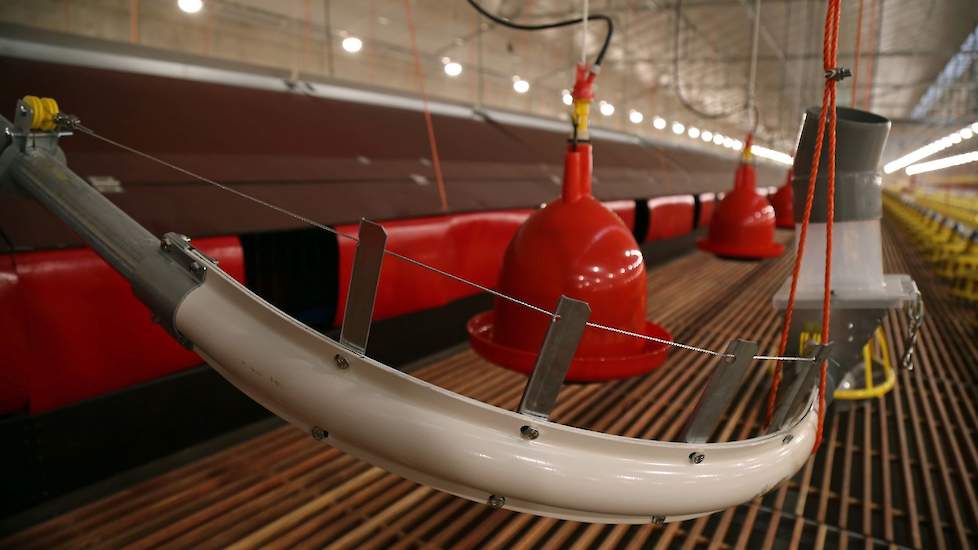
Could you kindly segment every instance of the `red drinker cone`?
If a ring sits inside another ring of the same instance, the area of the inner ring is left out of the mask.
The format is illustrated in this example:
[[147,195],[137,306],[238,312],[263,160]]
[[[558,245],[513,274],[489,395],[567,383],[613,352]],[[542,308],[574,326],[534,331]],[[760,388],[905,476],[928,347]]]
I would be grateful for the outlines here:
[[[563,195],[531,215],[516,233],[505,253],[498,286],[499,291],[550,311],[554,310],[561,295],[585,301],[590,305],[592,322],[663,339],[672,339],[666,330],[645,320],[646,294],[646,272],[642,254],[629,228],[612,212],[591,195],[591,146],[587,142],[569,146],[565,159]],[[494,310],[475,315],[467,325],[473,350],[497,365],[530,374],[551,320],[549,316],[497,297]],[[665,345],[588,326],[584,333],[566,379],[580,382],[616,379],[645,373],[660,365],[667,355]]]

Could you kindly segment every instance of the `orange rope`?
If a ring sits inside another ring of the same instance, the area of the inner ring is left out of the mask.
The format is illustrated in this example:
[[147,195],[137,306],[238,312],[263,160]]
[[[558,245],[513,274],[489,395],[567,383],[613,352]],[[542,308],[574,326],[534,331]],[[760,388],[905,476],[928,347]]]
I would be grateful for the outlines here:
[[419,51],[417,47],[416,36],[411,7],[411,0],[405,0],[404,2],[414,61],[415,69],[423,102],[423,107],[429,145],[431,150],[437,188],[441,209],[445,213],[448,209],[447,200],[435,135],[425,85],[425,81]]
[[[801,265],[804,252],[825,133],[825,124],[829,122],[828,206],[826,229],[826,266],[824,280],[822,331],[822,342],[829,342],[832,236],[834,212],[836,103],[836,79],[826,77],[822,105],[809,177],[804,212],[793,269],[788,302],[786,308],[778,355],[783,356],[787,348],[788,335],[792,319]],[[826,18],[823,45],[823,68],[827,72],[837,67],[837,53],[841,0],[829,0]],[[821,442],[824,419],[827,362],[820,365],[818,424],[813,452],[817,450]],[[777,362],[767,403],[766,424],[771,421],[782,376],[783,364]],[[833,113],[829,119],[829,108]]]

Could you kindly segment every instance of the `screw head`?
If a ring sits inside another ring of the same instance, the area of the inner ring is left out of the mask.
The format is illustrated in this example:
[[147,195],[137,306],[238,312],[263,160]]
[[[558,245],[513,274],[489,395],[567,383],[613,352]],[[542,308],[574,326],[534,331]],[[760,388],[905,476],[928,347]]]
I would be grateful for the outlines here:
[[203,265],[195,261],[190,264],[190,269],[192,273],[199,276],[203,274],[206,270],[206,266]]
[[701,464],[705,459],[705,455],[701,453],[694,452],[689,454],[689,458],[690,462],[694,464]]
[[167,240],[162,240],[161,243],[161,249],[164,251],[168,251],[171,247],[171,243]]
[[528,440],[536,440],[539,436],[539,431],[536,429],[528,425],[525,425],[520,428],[521,435]]
[[347,369],[350,365],[348,360],[343,356],[337,353],[334,357],[334,361],[337,367],[341,369]]
[[504,506],[506,502],[506,498],[501,496],[495,495],[491,495],[488,499],[488,504],[492,509],[496,510],[500,509]]
[[318,441],[324,440],[328,436],[328,432],[317,426],[313,426],[311,430],[311,434],[314,439]]
[[793,435],[791,434],[787,434],[783,439],[783,444],[787,444],[791,442],[793,439]]

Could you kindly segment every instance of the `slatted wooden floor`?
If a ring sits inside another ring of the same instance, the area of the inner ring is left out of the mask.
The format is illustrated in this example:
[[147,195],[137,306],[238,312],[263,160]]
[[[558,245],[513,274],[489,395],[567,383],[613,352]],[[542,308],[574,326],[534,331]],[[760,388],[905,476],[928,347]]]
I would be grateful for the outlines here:
[[[344,455],[287,425],[111,495],[0,541],[0,547],[236,547],[439,548],[443,547],[560,548],[718,548],[855,547],[974,548],[978,543],[978,504],[976,500],[978,344],[958,307],[946,298],[937,281],[910,254],[896,228],[885,228],[887,272],[910,272],[922,287],[930,313],[921,335],[916,371],[899,373],[896,390],[883,399],[831,410],[823,449],[789,482],[747,504],[711,516],[663,527],[580,524],[491,509],[414,484]],[[721,349],[735,336],[758,338],[772,352],[779,326],[769,298],[786,276],[788,259],[758,264],[721,261],[695,251],[650,273],[649,316],[670,328],[678,340]],[[565,423],[632,437],[677,439],[713,364],[706,356],[679,351],[660,369],[645,377],[608,384],[567,386],[562,393],[554,418]],[[416,371],[416,375],[447,388],[506,408],[515,408],[525,378],[487,364],[467,350]],[[740,439],[754,435],[768,381],[764,368],[752,373],[719,433],[720,439]],[[899,357],[906,320],[895,312],[884,322],[893,357]]]

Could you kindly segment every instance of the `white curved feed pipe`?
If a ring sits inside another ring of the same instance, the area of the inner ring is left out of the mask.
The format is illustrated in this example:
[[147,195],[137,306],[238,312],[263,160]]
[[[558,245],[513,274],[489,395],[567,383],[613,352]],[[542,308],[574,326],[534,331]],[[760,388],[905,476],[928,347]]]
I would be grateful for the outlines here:
[[[207,269],[204,284],[188,293],[176,312],[175,325],[212,367],[256,401],[302,429],[322,435],[333,446],[398,475],[474,501],[501,503],[508,509],[564,519],[608,523],[643,523],[689,519],[738,505],[764,493],[799,470],[810,455],[817,422],[817,400],[811,397],[804,413],[780,432],[753,439],[728,443],[696,444],[650,441],[605,434],[543,421],[458,395],[354,353],[278,311],[198,254]],[[521,427],[529,424],[540,433],[536,440],[522,438]],[[705,455],[699,464],[690,459],[692,453]]]

